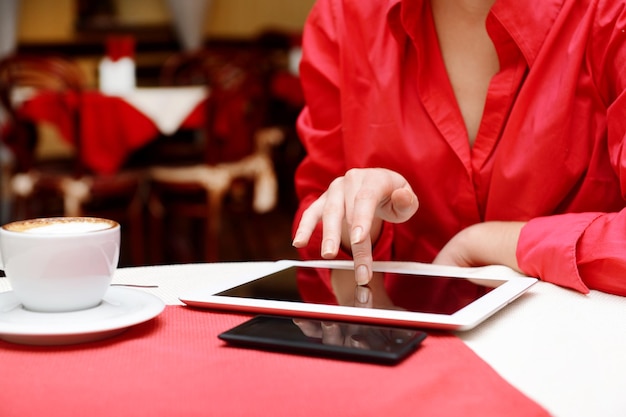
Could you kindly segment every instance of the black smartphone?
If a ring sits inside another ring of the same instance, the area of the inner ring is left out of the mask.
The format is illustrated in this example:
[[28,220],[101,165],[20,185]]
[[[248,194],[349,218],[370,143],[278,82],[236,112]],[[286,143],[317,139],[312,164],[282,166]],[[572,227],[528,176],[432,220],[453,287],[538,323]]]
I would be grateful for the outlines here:
[[397,364],[418,348],[428,334],[420,330],[333,321],[326,321],[303,318],[294,318],[278,316],[258,316],[218,335],[220,339],[230,344],[245,347],[335,358],[356,361],[375,362],[385,364]]

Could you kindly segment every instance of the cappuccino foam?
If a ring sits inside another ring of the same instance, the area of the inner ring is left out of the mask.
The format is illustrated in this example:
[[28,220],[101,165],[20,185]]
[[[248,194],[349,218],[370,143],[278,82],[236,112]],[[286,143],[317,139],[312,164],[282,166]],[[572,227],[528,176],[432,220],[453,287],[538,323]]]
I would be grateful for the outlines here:
[[42,219],[27,220],[8,224],[3,227],[9,231],[33,234],[60,235],[67,234],[76,234],[92,232],[112,228],[116,223],[105,219],[87,218],[71,218],[66,218]]

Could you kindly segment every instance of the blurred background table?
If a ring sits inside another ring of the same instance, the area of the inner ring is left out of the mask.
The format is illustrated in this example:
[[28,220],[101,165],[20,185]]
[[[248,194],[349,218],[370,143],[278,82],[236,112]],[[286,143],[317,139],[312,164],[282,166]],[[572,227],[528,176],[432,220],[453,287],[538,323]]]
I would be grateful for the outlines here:
[[[207,94],[206,87],[152,87],[150,88],[138,88],[125,94],[115,95],[108,95],[95,90],[86,90],[81,97],[79,113],[81,118],[81,143],[84,162],[90,169],[103,174],[110,174],[118,171],[130,155],[162,135],[172,135],[181,128],[193,129],[201,127],[204,121],[203,104]],[[74,137],[71,114],[64,110],[79,98],[70,92],[62,94],[55,92],[45,92],[24,99],[19,111],[22,117],[35,123],[47,123],[55,127],[63,140],[72,144]]]
[[[278,207],[289,214],[281,219],[284,250],[290,250],[290,220],[295,206],[292,175],[301,154],[283,158],[280,153],[294,144],[292,135],[288,145],[285,139],[294,128],[268,117],[271,98],[263,71],[257,70],[260,58],[255,54],[232,56],[205,50],[175,55],[163,66],[165,86],[132,88],[114,95],[85,87],[72,76],[78,71],[72,63],[57,57],[37,58],[17,55],[2,62],[4,74],[26,75],[25,64],[40,74],[52,73],[43,67],[66,69],[42,89],[33,92],[8,78],[3,78],[3,103],[10,103],[12,118],[5,128],[5,141],[16,156],[9,183],[14,210],[7,219],[59,215],[88,215],[112,218],[123,223],[123,230],[130,232],[130,239],[124,239],[123,265],[153,263],[227,260],[220,235],[224,229],[222,214],[230,210],[238,218],[232,223],[237,229],[229,234],[244,237],[234,245],[244,249],[235,259],[277,259],[282,256],[262,251],[269,246],[259,230],[261,223],[254,220],[256,213],[266,214]],[[192,85],[183,84],[171,74],[191,62]],[[56,131],[56,145],[52,146],[51,137],[44,129]],[[153,234],[143,240],[145,230]]]

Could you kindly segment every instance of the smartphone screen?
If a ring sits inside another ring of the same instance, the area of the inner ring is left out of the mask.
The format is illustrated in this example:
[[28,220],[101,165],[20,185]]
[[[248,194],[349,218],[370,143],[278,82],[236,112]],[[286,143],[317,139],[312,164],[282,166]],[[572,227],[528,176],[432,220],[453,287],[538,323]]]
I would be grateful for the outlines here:
[[398,363],[418,348],[427,335],[420,330],[332,321],[323,321],[311,319],[270,316],[258,316],[221,334],[217,337],[231,344],[253,348],[279,351],[349,360],[393,364]]

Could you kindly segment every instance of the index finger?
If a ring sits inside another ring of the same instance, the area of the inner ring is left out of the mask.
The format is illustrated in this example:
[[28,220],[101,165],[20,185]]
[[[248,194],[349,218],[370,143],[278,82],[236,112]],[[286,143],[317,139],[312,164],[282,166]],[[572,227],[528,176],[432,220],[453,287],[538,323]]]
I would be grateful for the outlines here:
[[358,285],[366,285],[371,279],[372,275],[373,256],[372,251],[372,233],[379,234],[379,226],[373,227],[376,220],[375,216],[381,197],[372,185],[364,183],[362,188],[355,194],[353,199],[348,199],[346,212],[351,214],[348,220],[350,229],[350,242],[355,272],[355,278]]

